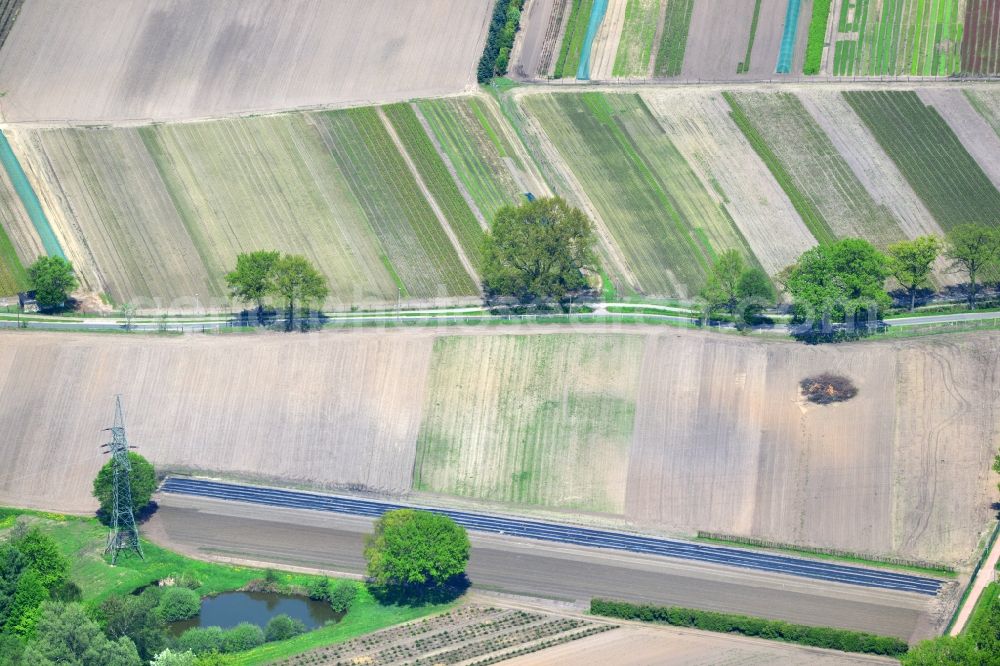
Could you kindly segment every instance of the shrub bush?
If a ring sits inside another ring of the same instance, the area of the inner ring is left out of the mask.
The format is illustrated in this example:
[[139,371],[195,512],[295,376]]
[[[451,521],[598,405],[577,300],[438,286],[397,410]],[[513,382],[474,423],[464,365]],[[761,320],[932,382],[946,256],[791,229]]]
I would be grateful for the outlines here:
[[724,633],[732,633],[849,652],[858,652],[892,656],[898,656],[907,652],[908,646],[906,642],[896,638],[832,628],[797,625],[786,622],[753,617],[674,607],[662,607],[599,599],[592,599],[591,614],[626,619],[662,623]]
[[329,590],[328,601],[335,612],[342,613],[346,613],[350,608],[358,593],[357,586],[353,582],[347,581],[340,581]]
[[163,592],[158,607],[164,619],[168,622],[188,619],[197,616],[200,612],[201,598],[193,590],[181,587],[172,587]]
[[263,631],[259,626],[248,623],[242,623],[223,633],[222,652],[226,653],[243,651],[252,649],[261,645],[265,642],[265,636]]
[[307,593],[310,599],[324,601],[329,600],[329,579],[324,577],[311,581],[308,587]]
[[281,614],[274,617],[268,622],[264,633],[266,642],[271,642],[285,640],[303,633],[307,630],[304,623],[285,614]]
[[224,634],[220,627],[209,627],[205,628],[193,628],[186,631],[177,639],[177,649],[182,652],[189,651],[199,655],[222,651]]

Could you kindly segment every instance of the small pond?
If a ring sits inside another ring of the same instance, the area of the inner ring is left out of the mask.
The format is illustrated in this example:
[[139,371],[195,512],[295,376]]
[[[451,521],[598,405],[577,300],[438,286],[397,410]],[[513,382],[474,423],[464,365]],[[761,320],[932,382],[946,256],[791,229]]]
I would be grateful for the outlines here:
[[188,620],[170,623],[169,630],[172,635],[178,636],[189,628],[217,626],[226,629],[233,627],[243,622],[255,624],[263,628],[271,618],[281,614],[285,614],[304,623],[308,629],[313,629],[329,622],[339,621],[344,614],[335,613],[326,602],[313,600],[303,596],[285,595],[267,592],[229,592],[202,599],[200,615]]

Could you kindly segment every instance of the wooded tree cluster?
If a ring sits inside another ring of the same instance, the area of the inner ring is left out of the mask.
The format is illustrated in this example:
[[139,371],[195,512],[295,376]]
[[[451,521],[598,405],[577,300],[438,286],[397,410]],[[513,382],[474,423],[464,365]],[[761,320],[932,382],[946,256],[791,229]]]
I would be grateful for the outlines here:
[[285,307],[289,329],[292,325],[297,306],[307,308],[311,306],[320,307],[329,294],[327,280],[305,257],[298,255],[282,255],[276,251],[257,251],[238,255],[236,269],[225,276],[233,298],[241,302],[256,305],[258,316],[262,315],[267,300],[272,297],[281,299]]

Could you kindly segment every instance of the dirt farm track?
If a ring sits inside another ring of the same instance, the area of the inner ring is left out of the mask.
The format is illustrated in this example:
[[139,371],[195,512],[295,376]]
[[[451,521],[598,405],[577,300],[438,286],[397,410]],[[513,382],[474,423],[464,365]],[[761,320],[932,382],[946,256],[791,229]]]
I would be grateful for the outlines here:
[[[33,0],[25,3],[0,56],[0,88],[6,92],[0,108],[4,121],[96,121],[164,120],[325,105],[343,106],[456,93],[475,85],[475,65],[481,53],[492,3],[488,0],[366,0],[362,2],[329,2],[322,0],[224,0],[208,2],[201,0]],[[450,35],[449,39],[429,39],[433,35]]]
[[[124,394],[130,440],[163,469],[207,471],[223,476],[321,488],[361,489],[398,496],[421,490],[441,498],[503,505],[505,511],[575,512],[590,519],[676,534],[708,529],[804,544],[951,562],[967,561],[989,518],[989,463],[998,442],[1000,373],[996,334],[943,336],[914,341],[816,347],[656,328],[512,328],[327,332],[291,338],[283,335],[151,337],[61,333],[0,332],[0,422],[4,424],[0,503],[78,512],[91,509],[90,483],[102,461],[99,452],[116,393]],[[826,369],[849,375],[859,387],[859,397],[845,404],[825,408],[801,402],[798,381]],[[612,384],[606,386],[612,359],[620,359]],[[564,349],[582,349],[575,358]]]

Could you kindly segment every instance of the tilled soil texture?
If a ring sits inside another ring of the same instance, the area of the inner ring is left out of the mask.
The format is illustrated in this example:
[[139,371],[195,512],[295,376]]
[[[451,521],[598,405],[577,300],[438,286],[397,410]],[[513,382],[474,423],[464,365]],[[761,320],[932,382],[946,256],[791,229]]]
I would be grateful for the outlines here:
[[[166,337],[8,331],[0,334],[0,422],[5,424],[0,504],[89,512],[91,480],[103,461],[98,452],[112,415],[114,394],[124,394],[130,440],[161,469],[191,469],[232,478],[348,491],[367,490],[393,495],[411,491],[416,460],[418,483],[444,503],[479,502],[483,509],[511,513],[562,512],[566,520],[620,526],[625,520],[640,531],[690,534],[699,529],[796,544],[951,563],[967,561],[990,518],[995,485],[990,465],[1000,439],[1000,358],[996,333],[964,334],[904,341],[815,346],[655,327],[576,325],[332,331],[320,333]],[[846,376],[859,390],[845,403],[817,406],[801,399],[800,381],[826,372]]]
[[492,5],[491,0],[438,0],[430,3],[407,0],[368,0],[362,3],[315,0],[208,2],[197,0],[34,0],[25,4],[0,56],[0,88],[6,92],[1,109],[6,121],[64,121],[166,120],[325,105],[352,105],[458,92],[475,85],[475,67],[482,50]]

